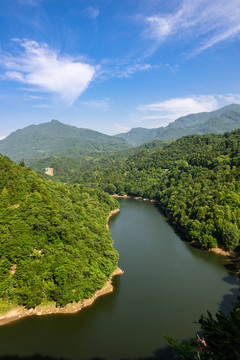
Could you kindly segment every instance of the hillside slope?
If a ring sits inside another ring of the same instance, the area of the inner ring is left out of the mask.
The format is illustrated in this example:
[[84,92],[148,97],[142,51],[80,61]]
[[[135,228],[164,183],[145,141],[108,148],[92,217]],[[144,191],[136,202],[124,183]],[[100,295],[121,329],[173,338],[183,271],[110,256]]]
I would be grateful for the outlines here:
[[205,248],[222,246],[232,251],[239,246],[240,234],[240,128],[230,133],[221,134],[189,135],[175,141],[164,148],[151,149],[144,148],[136,152],[114,167],[110,168],[102,168],[97,167],[83,173],[77,180],[98,186],[111,194],[127,195],[157,200],[176,226],[182,230],[187,238],[195,241]]
[[146,153],[137,153],[129,158],[124,169],[126,175],[121,182],[122,187],[128,195],[145,197],[158,200],[176,226],[180,227],[187,237],[196,241],[205,248],[223,246],[231,250],[238,248],[240,237],[240,136],[240,129],[223,135],[194,135],[183,137],[166,148]]
[[23,305],[27,308],[32,308],[43,302],[50,301],[55,301],[58,306],[63,306],[68,303],[90,297],[97,290],[103,286],[116,267],[118,255],[112,246],[112,242],[110,234],[106,227],[106,220],[110,211],[117,207],[117,203],[106,194],[98,190],[88,189],[80,185],[67,186],[45,181],[39,177],[29,168],[14,164],[9,158],[0,156],[0,227],[1,231],[0,244],[1,253],[0,270],[0,308],[8,303]]

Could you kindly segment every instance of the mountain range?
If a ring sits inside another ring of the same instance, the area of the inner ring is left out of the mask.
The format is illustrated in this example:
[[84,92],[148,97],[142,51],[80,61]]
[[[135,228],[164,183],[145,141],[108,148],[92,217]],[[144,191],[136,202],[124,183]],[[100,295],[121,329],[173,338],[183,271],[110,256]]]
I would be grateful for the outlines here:
[[9,156],[12,160],[16,162],[22,159],[28,162],[32,160],[39,160],[53,155],[64,156],[68,156],[76,158],[93,153],[101,153],[118,151],[126,149],[130,147],[124,139],[106,135],[93,130],[78,128],[77,127],[64,124],[56,120],[50,122],[37,125],[32,125],[16,131],[12,133],[7,137],[0,141],[0,153]]
[[142,128],[140,127],[131,129],[129,132],[116,135],[116,137],[126,140],[131,146],[139,146],[147,142],[154,140],[160,140],[177,139],[185,135],[193,135],[191,134],[199,135],[211,133],[224,134],[222,133],[232,131],[240,127],[240,105],[236,104],[232,104],[211,112],[204,112],[195,114],[191,114],[177,119],[166,127],[162,127],[150,129]]
[[0,153],[9,156],[13,161],[17,162],[23,159],[28,163],[52,156],[59,156],[80,159],[85,156],[94,155],[98,155],[125,150],[135,147],[154,140],[162,140],[177,139],[185,135],[189,135],[193,134],[198,135],[210,133],[215,133],[220,134],[240,128],[240,105],[236,104],[232,104],[212,112],[205,112],[196,114],[192,114],[179,118],[165,127],[161,127],[153,129],[139,128],[134,128],[128,132],[112,136],[106,135],[96,131],[64,124],[56,120],[38,125],[32,125],[16,131],[12,133],[7,137],[0,141]]

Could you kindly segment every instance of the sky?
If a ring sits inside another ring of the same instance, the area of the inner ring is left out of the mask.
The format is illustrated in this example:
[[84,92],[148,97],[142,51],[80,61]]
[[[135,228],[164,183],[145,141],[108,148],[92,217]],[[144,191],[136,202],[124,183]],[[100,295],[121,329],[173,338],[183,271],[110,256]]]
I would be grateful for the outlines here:
[[111,135],[128,131],[135,127],[154,128],[166,125],[179,117],[192,113],[211,111],[232,103],[240,103],[240,0],[234,0],[39,0],[0,0],[0,140],[14,131],[32,124],[45,123],[55,119],[67,124],[99,131]]

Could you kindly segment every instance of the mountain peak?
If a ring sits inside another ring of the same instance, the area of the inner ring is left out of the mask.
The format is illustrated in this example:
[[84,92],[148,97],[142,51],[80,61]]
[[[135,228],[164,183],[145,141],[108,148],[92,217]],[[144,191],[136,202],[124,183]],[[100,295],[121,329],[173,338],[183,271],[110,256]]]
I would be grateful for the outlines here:
[[125,140],[103,134],[93,130],[78,128],[75,126],[64,124],[57,120],[53,119],[49,122],[36,125],[31,125],[20,130],[15,131],[6,138],[0,141],[0,153],[8,156],[13,160],[18,162],[23,158],[27,163],[29,159],[41,159],[52,155],[67,156],[70,154],[76,158],[97,152],[112,152],[120,150],[124,150],[130,147]]
[[55,119],[53,119],[52,118],[51,123],[59,123],[61,122]]

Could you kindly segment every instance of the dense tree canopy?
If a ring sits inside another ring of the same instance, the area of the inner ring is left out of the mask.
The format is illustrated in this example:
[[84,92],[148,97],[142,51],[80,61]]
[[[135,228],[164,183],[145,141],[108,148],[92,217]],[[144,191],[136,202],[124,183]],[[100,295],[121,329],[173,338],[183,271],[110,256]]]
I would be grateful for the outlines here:
[[230,250],[234,250],[239,245],[240,229],[240,129],[223,135],[205,135],[199,136],[193,135],[184,137],[163,148],[150,149],[144,148],[111,167],[97,166],[84,172],[72,181],[96,185],[103,189],[111,194],[115,192],[120,195],[126,194],[131,196],[148,198],[157,200],[175,224],[183,230],[187,237],[197,241],[205,248],[223,246]]
[[57,306],[62,306],[68,303],[90,297],[97,289],[101,288],[117,266],[118,254],[113,248],[110,234],[106,228],[106,219],[110,211],[117,207],[117,202],[101,190],[88,189],[82,185],[75,184],[67,186],[42,179],[22,163],[21,167],[11,162],[9,158],[0,156],[0,191],[1,195],[0,210],[0,227],[1,231],[0,244],[0,298],[15,304],[23,305],[28,308],[34,307],[44,301],[56,301]]

